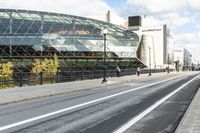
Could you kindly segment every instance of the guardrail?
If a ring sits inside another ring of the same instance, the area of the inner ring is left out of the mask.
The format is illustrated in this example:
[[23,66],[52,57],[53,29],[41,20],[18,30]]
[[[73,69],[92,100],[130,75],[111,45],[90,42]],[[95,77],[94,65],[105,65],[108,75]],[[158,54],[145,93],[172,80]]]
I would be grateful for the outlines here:
[[[59,83],[73,81],[89,79],[93,79],[102,78],[103,76],[103,70],[89,70],[85,71],[66,71],[58,72],[54,75],[47,75],[44,73],[36,74],[28,72],[15,73],[13,74],[13,78],[8,80],[6,79],[0,79],[0,89],[3,88],[13,87],[18,86],[20,87],[25,86],[39,85],[46,84],[55,83]],[[120,73],[120,76],[130,75],[134,75],[136,74],[136,70],[134,69],[122,69]],[[107,70],[106,72],[106,76],[109,77],[116,77],[117,75],[117,71],[115,70]],[[165,69],[152,69],[151,72],[154,73],[161,72],[165,72]],[[147,69],[143,70],[141,70],[141,74],[148,73],[149,73],[149,70]]]

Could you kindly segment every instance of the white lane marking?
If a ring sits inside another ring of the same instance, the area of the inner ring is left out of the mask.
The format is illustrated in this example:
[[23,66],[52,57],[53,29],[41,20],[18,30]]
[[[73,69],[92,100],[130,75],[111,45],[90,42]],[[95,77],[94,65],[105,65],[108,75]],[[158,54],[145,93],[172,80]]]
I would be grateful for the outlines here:
[[128,93],[133,91],[147,87],[158,84],[164,82],[178,78],[182,76],[187,75],[185,74],[183,75],[182,75],[171,78],[164,80],[149,84],[139,87],[129,90],[118,93],[108,96],[94,100],[80,104],[66,108],[53,112],[46,114],[42,115],[32,118],[25,120],[15,123],[0,127],[0,131],[6,130],[14,127],[22,125],[28,123],[38,120],[48,117],[64,112],[74,109],[85,106],[91,104],[99,102],[105,100],[110,99],[114,97]]
[[124,125],[118,129],[113,132],[114,133],[122,133],[124,132],[132,126],[141,119],[152,111],[167,100],[168,99],[171,97],[186,86],[187,85],[197,78],[199,75],[198,75],[192,79],[175,90],[161,99],[151,106],[135,117],[128,122]]

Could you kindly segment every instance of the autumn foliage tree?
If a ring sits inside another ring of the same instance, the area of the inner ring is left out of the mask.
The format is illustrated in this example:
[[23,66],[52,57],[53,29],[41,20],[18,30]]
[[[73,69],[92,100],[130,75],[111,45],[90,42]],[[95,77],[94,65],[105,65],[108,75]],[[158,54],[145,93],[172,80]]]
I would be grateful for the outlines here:
[[44,67],[45,65],[44,73],[50,76],[53,75],[55,75],[57,73],[59,65],[58,58],[55,54],[53,59],[46,59],[43,61]]
[[38,74],[44,71],[45,67],[43,63],[40,59],[35,59],[35,62],[33,64],[32,72],[36,74]]
[[6,63],[0,64],[0,78],[2,78],[11,79],[13,75],[13,64],[10,62]]
[[[11,80],[13,77],[13,64],[10,62],[6,63],[0,64],[0,80]],[[7,82],[5,83],[0,83],[0,88],[3,88],[12,87],[13,85]]]
[[43,73],[45,77],[51,77],[55,76],[57,72],[59,67],[59,63],[57,55],[54,55],[53,59],[46,59],[42,60],[38,59],[35,59],[35,62],[33,64],[32,72],[38,75],[38,74],[42,72]]

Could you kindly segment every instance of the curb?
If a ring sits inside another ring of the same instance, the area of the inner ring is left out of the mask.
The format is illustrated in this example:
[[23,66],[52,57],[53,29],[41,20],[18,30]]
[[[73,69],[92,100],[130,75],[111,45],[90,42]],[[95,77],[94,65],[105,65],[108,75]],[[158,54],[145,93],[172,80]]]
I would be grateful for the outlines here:
[[25,101],[32,100],[40,98],[44,98],[47,97],[60,95],[65,94],[66,94],[75,92],[88,90],[101,89],[99,88],[109,86],[117,84],[125,83],[130,82],[135,80],[133,79],[131,80],[124,81],[122,82],[115,82],[111,83],[99,84],[96,86],[88,87],[80,89],[68,90],[67,89],[62,92],[56,93],[45,94],[41,96],[36,96],[25,98],[23,98],[18,100],[14,100],[2,101],[4,102],[0,101],[0,105],[6,105],[8,104],[21,102]]
[[[184,127],[188,127],[190,126],[185,126],[184,124],[186,120],[189,116],[190,113],[192,109],[195,104],[196,102],[197,104],[197,100],[199,96],[200,98],[200,88],[198,88],[196,93],[193,98],[190,104],[183,117],[182,118],[182,119],[179,124],[176,130],[175,129],[175,133],[184,133],[188,132],[183,129]],[[191,133],[193,132],[191,131],[190,131]]]
[[[84,88],[74,89],[67,89],[67,88],[63,90],[60,92],[51,92],[48,94],[39,95],[30,97],[26,97],[19,99],[13,99],[2,101],[1,99],[0,104],[0,105],[4,105],[12,103],[16,103],[24,101],[32,100],[40,98],[46,98],[44,97],[54,96],[70,93],[81,91],[89,90],[100,89],[102,87],[104,87],[114,85],[126,83],[134,81],[139,79],[140,81],[142,78],[141,79],[137,78],[133,78],[131,79],[127,79],[120,81],[122,82],[118,81],[108,81],[107,83],[103,84],[100,83],[94,86],[88,86]],[[148,74],[144,74],[145,78],[151,78],[152,76],[149,77]],[[45,84],[47,85],[42,85],[45,86],[50,86],[53,84]],[[178,73],[172,73],[173,75]],[[133,75],[128,75],[131,76],[135,76]],[[38,87],[36,86],[31,86],[34,87]],[[53,85],[57,85],[59,84],[55,84]],[[165,73],[160,73],[163,74]],[[75,82],[77,81],[72,81]],[[180,72],[179,74],[181,74]],[[60,84],[62,84],[61,82]],[[39,84],[38,86],[40,86]],[[15,87],[14,89],[16,89]]]

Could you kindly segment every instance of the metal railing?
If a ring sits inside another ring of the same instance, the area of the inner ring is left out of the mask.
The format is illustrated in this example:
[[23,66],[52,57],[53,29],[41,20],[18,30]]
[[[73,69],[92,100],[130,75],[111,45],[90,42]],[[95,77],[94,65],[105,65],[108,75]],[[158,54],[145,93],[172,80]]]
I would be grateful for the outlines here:
[[[82,80],[89,79],[93,79],[102,78],[103,76],[103,70],[87,70],[85,71],[67,71],[57,72],[56,74],[52,75],[47,75],[44,73],[36,74],[28,72],[15,73],[13,74],[13,78],[8,80],[9,79],[0,79],[0,89],[3,88],[7,88],[19,86],[19,87],[26,86],[38,85],[56,83],[60,83],[65,82]],[[120,76],[131,75],[135,75],[136,73],[136,69],[122,69],[120,73]],[[117,71],[115,70],[107,70],[106,73],[106,77],[116,77],[117,75]],[[152,69],[151,71],[152,73],[165,72],[165,69]],[[149,70],[147,69],[143,70],[141,70],[141,74],[149,73]]]

